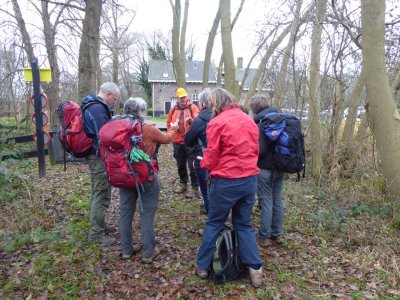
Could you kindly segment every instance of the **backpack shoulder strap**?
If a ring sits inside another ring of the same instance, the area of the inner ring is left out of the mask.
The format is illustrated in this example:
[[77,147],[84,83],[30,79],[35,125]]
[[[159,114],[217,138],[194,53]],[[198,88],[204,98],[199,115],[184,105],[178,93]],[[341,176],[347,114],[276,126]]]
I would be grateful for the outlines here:
[[189,108],[190,114],[193,119],[192,105],[191,103],[189,106]]
[[83,105],[81,105],[81,109],[82,113],[83,114],[86,109],[90,106],[94,104],[101,104],[106,110],[109,117],[109,118],[113,117],[111,116],[111,112],[108,106],[104,103],[96,98],[95,97],[94,101],[91,101]]
[[233,260],[234,255],[234,251],[232,239],[232,230],[224,230],[222,234],[222,239],[224,242],[226,246],[226,249],[227,259],[225,264],[222,268],[220,272],[216,273],[218,275],[222,274],[231,264]]

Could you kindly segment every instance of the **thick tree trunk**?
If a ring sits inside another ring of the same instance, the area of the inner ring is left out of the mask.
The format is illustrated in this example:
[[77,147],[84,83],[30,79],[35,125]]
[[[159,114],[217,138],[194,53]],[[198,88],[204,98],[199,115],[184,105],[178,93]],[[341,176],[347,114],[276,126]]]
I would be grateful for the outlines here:
[[91,92],[97,92],[98,86],[100,83],[96,80],[98,75],[99,57],[99,46],[100,42],[99,31],[102,7],[102,0],[86,0],[85,16],[83,22],[82,35],[79,52],[79,67],[78,74],[79,78],[78,87],[78,94],[81,99]]
[[233,53],[232,42],[231,30],[230,7],[230,0],[220,0],[220,4],[219,8],[221,16],[221,30],[222,50],[224,54],[224,88],[231,93],[237,97],[238,95],[238,90],[237,85],[235,79],[235,65]]
[[188,0],[185,1],[184,21],[181,28],[180,24],[181,22],[181,4],[180,0],[175,0],[175,6],[172,2],[172,0],[170,2],[173,14],[172,40],[173,61],[177,85],[180,87],[186,88],[185,63],[185,37],[187,21],[188,7]]
[[362,21],[362,45],[363,63],[365,78],[367,97],[367,111],[370,127],[376,140],[377,150],[383,171],[383,175],[387,183],[388,197],[394,202],[394,211],[396,220],[400,222],[400,120],[400,116],[390,90],[385,62],[384,42],[385,32],[385,0],[363,0],[361,5]]
[[319,178],[323,167],[322,142],[320,120],[320,101],[319,96],[320,74],[320,58],[321,46],[322,24],[325,18],[326,10],[326,0],[316,0],[316,13],[311,40],[312,40],[311,58],[310,67],[310,126],[311,143],[312,163],[312,169],[313,175]]

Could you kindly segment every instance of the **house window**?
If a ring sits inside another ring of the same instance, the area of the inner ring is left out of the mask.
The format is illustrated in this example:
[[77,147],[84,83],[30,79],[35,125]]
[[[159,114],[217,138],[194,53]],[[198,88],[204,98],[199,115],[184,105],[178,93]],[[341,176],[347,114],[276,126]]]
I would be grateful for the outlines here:
[[171,101],[165,101],[164,104],[164,114],[166,115],[168,114],[171,107]]
[[164,104],[164,114],[168,114],[170,109],[171,109],[171,107],[175,106],[177,102],[176,97],[171,97],[171,100],[169,101],[165,101]]
[[160,85],[163,86],[170,86],[170,82],[161,82]]
[[191,99],[193,101],[198,101],[198,94],[192,94]]

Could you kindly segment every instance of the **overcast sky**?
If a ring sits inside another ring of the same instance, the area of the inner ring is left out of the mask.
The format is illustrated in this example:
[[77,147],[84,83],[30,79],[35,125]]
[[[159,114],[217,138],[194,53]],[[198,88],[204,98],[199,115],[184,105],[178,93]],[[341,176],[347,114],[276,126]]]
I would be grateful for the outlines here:
[[[157,30],[161,30],[166,33],[172,29],[172,12],[170,4],[168,0],[129,0],[130,4],[137,12],[132,27],[132,31],[140,31],[149,32]],[[209,31],[212,25],[219,2],[218,0],[190,0],[189,9],[188,27],[186,36],[187,42],[192,36],[197,48],[194,59],[204,60],[205,47],[207,40]],[[262,10],[258,8],[264,8],[263,0],[246,0],[241,14],[236,24],[232,35],[235,61],[241,55],[244,59],[245,66],[254,51],[252,44],[254,40],[254,34],[256,26],[256,21],[262,18]],[[215,40],[212,58],[218,63],[221,53],[221,46],[220,35],[218,35]],[[240,4],[240,0],[231,0],[231,19],[233,19]]]

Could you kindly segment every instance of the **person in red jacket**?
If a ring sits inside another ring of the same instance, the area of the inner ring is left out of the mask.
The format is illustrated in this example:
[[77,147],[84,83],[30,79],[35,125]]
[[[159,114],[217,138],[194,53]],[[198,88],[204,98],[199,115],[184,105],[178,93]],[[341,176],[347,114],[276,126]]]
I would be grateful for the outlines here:
[[187,186],[189,179],[187,168],[188,165],[191,184],[196,196],[199,196],[198,186],[199,187],[197,176],[193,164],[193,158],[189,150],[186,146],[184,140],[192,122],[199,114],[199,108],[194,104],[192,104],[184,88],[179,88],[176,90],[177,104],[170,109],[167,119],[167,130],[170,130],[171,124],[178,120],[179,127],[173,138],[173,155],[176,161],[181,185],[181,189],[176,192],[179,193],[185,193],[187,190]]
[[255,195],[257,188],[257,177],[260,171],[257,165],[259,151],[258,140],[259,134],[258,127],[250,117],[241,110],[234,97],[228,92],[220,87],[211,92],[208,98],[213,117],[209,123],[206,132],[208,144],[200,163],[200,167],[210,171],[211,183],[209,190],[209,210],[201,246],[198,251],[196,263],[196,272],[200,278],[207,278],[208,270],[212,260],[216,240],[231,210],[232,210],[232,223],[238,237],[239,251],[241,262],[249,267],[251,282],[254,287],[260,287],[262,283],[262,263],[259,253],[256,238],[251,221],[252,212],[255,201]]

